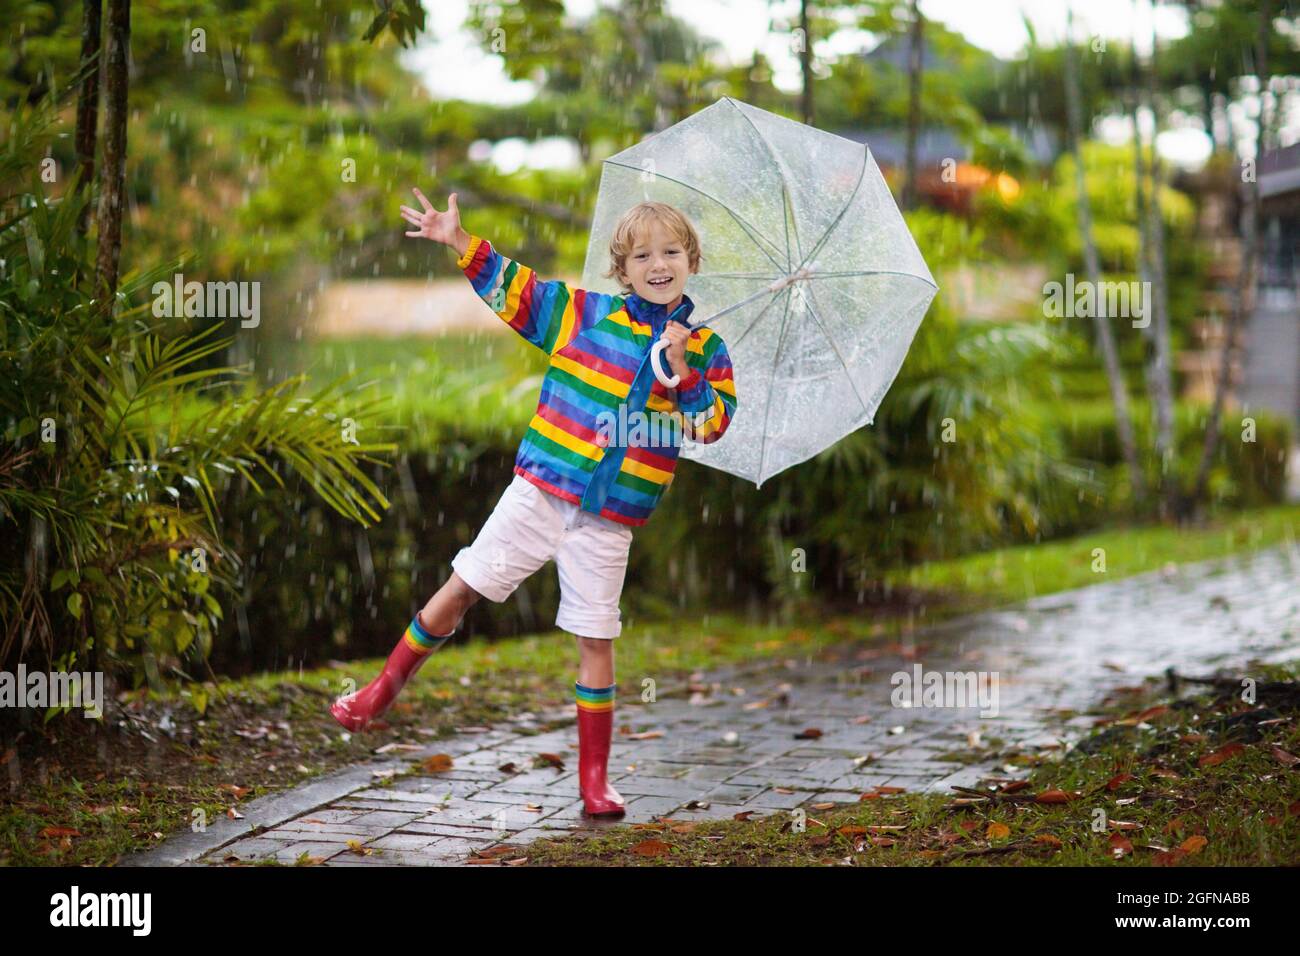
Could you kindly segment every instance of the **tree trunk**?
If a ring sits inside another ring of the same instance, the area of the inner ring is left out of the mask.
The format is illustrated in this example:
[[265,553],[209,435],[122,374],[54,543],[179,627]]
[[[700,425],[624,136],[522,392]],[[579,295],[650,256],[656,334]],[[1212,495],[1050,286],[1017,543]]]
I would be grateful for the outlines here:
[[1205,131],[1210,141],[1212,155],[1218,151],[1219,145],[1216,139],[1214,115],[1214,92],[1212,83],[1207,77],[1201,81],[1200,89],[1202,96],[1202,120],[1205,126]]
[[[1139,121],[1141,102],[1141,82],[1136,50],[1134,46],[1130,73],[1132,83],[1131,116],[1134,133],[1133,139],[1135,179],[1135,217],[1139,240],[1137,259],[1137,271],[1143,290],[1149,288],[1152,280],[1150,222],[1147,211],[1145,159]],[[1145,379],[1148,397],[1153,412],[1158,403],[1155,392],[1155,376],[1151,373],[1154,360],[1154,347],[1144,351]],[[1143,332],[1144,343],[1152,338],[1152,331],[1149,325]],[[1154,310],[1153,299],[1147,298],[1148,309]]]
[[[102,28],[102,0],[83,0],[83,25],[80,64],[85,73],[79,90],[76,117],[75,146],[80,172],[78,191],[89,190],[93,184],[98,113],[101,36]],[[84,237],[87,231],[90,203],[82,206],[77,223],[78,234]]]
[[812,125],[814,120],[814,108],[812,58],[812,39],[810,32],[808,0],[800,0],[800,25],[802,33],[802,40],[800,56],[802,74],[801,113],[803,124]]
[[911,0],[911,39],[909,51],[909,108],[906,143],[905,172],[906,176],[902,200],[904,209],[914,209],[917,201],[917,143],[921,114],[921,94],[923,55],[924,23],[917,0]]
[[1265,151],[1269,125],[1266,93],[1270,80],[1267,56],[1268,41],[1272,27],[1272,0],[1261,0],[1255,55],[1260,88],[1260,105],[1255,156],[1255,174],[1246,185],[1246,200],[1241,221],[1243,252],[1242,271],[1239,276],[1233,309],[1227,319],[1220,358],[1218,378],[1193,491],[1186,506],[1189,512],[1203,504],[1208,483],[1208,476],[1219,442],[1220,424],[1229,384],[1233,343],[1238,328],[1244,323],[1246,310],[1252,306],[1256,298],[1258,256],[1261,236],[1259,210],[1258,165]]
[[1101,274],[1099,257],[1093,234],[1090,204],[1087,192],[1081,145],[1081,95],[1072,27],[1072,10],[1067,8],[1066,60],[1064,73],[1070,146],[1076,169],[1079,220],[1087,277],[1094,291],[1094,324],[1116,414],[1116,425],[1123,455],[1129,470],[1135,503],[1145,498],[1144,478],[1139,465],[1127,393],[1113,333],[1105,312],[1105,297],[1101,292]]
[[108,0],[108,18],[107,57],[105,63],[105,128],[98,223],[97,296],[102,296],[101,308],[111,316],[118,280],[121,245],[122,214],[125,203],[125,172],[129,78],[128,65],[130,34],[130,0]]
[[1168,300],[1167,261],[1164,237],[1164,223],[1159,199],[1162,187],[1162,167],[1156,147],[1159,124],[1156,100],[1157,40],[1153,27],[1151,64],[1147,79],[1149,104],[1154,120],[1151,156],[1151,200],[1148,207],[1149,223],[1147,233],[1150,241],[1152,296],[1148,301],[1151,321],[1148,327],[1154,346],[1151,364],[1148,368],[1156,422],[1155,450],[1159,464],[1158,493],[1160,516],[1163,520],[1177,513],[1179,492],[1175,468],[1173,394],[1171,368],[1170,322]]

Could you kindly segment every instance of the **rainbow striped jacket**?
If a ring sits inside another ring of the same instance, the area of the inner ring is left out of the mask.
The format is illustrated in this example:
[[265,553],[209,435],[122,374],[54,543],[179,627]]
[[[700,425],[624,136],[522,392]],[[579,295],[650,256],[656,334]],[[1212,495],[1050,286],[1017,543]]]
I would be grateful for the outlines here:
[[691,371],[674,389],[666,389],[655,377],[648,361],[651,345],[660,338],[669,318],[685,321],[695,306],[686,294],[670,317],[666,305],[645,301],[634,293],[622,296],[571,289],[561,280],[540,281],[532,270],[498,253],[487,240],[474,236],[457,263],[481,299],[518,334],[551,356],[537,408],[518,449],[513,471],[548,492],[615,522],[635,526],[645,524],[673,479],[683,437],[705,444],[721,439],[734,415],[737,400],[731,361],[720,335],[708,328],[691,331],[685,358]]

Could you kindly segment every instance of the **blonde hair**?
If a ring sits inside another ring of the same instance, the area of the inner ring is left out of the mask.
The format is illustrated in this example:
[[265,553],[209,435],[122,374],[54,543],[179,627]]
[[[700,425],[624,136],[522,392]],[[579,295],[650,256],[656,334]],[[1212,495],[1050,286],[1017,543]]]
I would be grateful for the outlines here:
[[[606,278],[617,278],[620,273],[625,273],[626,260],[641,236],[649,232],[653,222],[660,222],[685,247],[690,272],[695,273],[702,258],[701,243],[694,226],[684,214],[673,206],[658,201],[644,201],[626,211],[620,218],[614,229],[610,244],[610,269],[603,274]],[[632,291],[630,284],[619,280],[625,294]]]

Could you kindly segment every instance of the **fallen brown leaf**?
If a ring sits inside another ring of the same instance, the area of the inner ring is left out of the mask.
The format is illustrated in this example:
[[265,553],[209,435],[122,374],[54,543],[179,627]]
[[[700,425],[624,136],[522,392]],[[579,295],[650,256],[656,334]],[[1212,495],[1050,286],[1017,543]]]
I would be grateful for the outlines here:
[[1270,752],[1275,759],[1284,766],[1291,767],[1300,762],[1300,758],[1293,755],[1279,747],[1273,746]]
[[1244,745],[1239,743],[1231,743],[1209,754],[1203,755],[1198,761],[1198,767],[1216,766],[1223,763],[1245,749]]
[[474,851],[472,855],[481,858],[495,861],[497,858],[517,852],[522,848],[516,845],[502,844],[496,846]]
[[672,851],[670,845],[658,840],[648,839],[632,847],[630,852],[647,857],[655,857],[667,855]]
[[1054,789],[1041,792],[1035,798],[1036,802],[1050,804],[1065,803],[1075,799],[1074,795],[1058,789]]
[[46,838],[81,836],[82,834],[77,829],[70,827],[47,826],[39,831],[38,836]]
[[450,754],[443,753],[432,755],[421,762],[419,766],[422,771],[426,773],[437,773],[446,771],[452,769],[453,765],[453,759]]
[[1208,843],[1207,837],[1199,835],[1194,835],[1189,837],[1179,845],[1179,848],[1188,854],[1193,855],[1199,853]]

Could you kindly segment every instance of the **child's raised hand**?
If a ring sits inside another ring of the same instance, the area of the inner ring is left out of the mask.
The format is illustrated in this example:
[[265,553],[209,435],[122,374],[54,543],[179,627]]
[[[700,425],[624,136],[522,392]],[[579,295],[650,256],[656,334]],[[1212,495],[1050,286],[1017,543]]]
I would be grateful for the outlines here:
[[468,235],[461,227],[456,193],[451,193],[448,199],[448,211],[439,213],[418,188],[413,188],[413,192],[423,207],[423,213],[405,205],[401,205],[401,215],[407,222],[416,227],[414,231],[408,231],[404,234],[409,237],[423,237],[451,246],[463,255],[468,243]]

